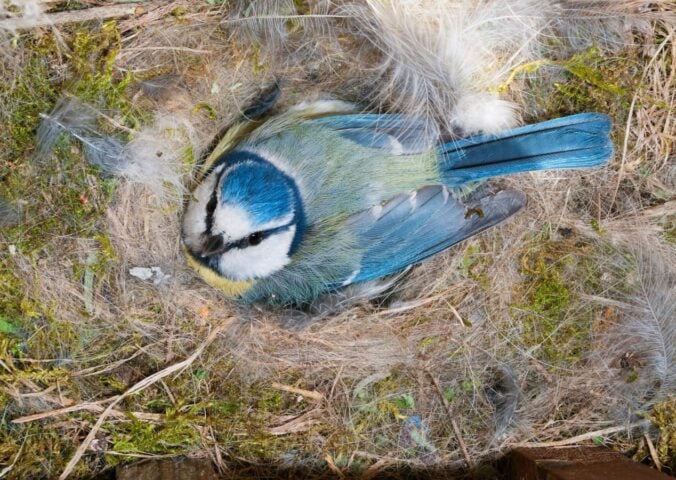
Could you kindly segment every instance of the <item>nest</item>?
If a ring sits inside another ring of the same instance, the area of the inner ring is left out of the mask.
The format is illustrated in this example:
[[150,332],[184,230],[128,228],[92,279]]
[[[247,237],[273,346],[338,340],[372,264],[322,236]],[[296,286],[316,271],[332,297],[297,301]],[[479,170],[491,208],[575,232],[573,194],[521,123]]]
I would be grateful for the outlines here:
[[[69,476],[80,479],[125,461],[168,454],[210,456],[225,476],[270,467],[316,475],[404,475],[487,465],[503,451],[517,445],[605,444],[673,470],[673,420],[676,268],[673,139],[674,83],[674,13],[666,2],[529,2],[425,1],[414,7],[405,2],[173,2],[109,5],[89,0],[73,11],[67,2],[37,1],[0,4],[2,98],[0,164],[0,360],[4,416],[0,457],[9,478]],[[274,80],[282,84],[281,110],[306,99],[338,97],[373,111],[402,111],[423,117],[436,134],[466,135],[593,109],[612,115],[617,154],[608,167],[594,171],[533,173],[498,181],[528,194],[529,205],[508,222],[452,248],[414,269],[377,299],[328,298],[313,311],[276,311],[236,305],[202,282],[185,264],[179,238],[181,211],[195,168],[218,136]],[[57,130],[36,132],[44,114],[73,99],[85,107],[76,119],[116,152],[118,163],[92,162],[86,144]],[[479,117],[473,106],[491,114]]]

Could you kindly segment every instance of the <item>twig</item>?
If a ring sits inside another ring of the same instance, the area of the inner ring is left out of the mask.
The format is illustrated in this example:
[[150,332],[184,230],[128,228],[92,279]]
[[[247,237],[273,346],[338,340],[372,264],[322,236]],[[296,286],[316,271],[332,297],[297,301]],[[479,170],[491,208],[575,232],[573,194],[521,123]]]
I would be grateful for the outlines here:
[[11,464],[4,468],[0,472],[0,479],[5,477],[13,468],[17,462],[23,451],[28,436],[26,434],[22,443]]
[[447,304],[451,311],[459,322],[461,327],[465,327],[467,326],[457,310],[454,306],[447,302]]
[[97,366],[86,368],[72,373],[73,377],[85,377],[98,375],[113,370],[126,363],[132,360],[141,354],[146,352],[144,348],[139,348],[135,353],[128,357],[123,359],[118,360],[102,368],[101,366]]
[[94,20],[101,20],[129,16],[144,12],[143,4],[134,3],[136,4],[126,4],[110,5],[79,10],[68,11],[46,14],[33,18],[26,18],[18,17],[0,20],[0,30],[5,29],[9,30],[20,29],[31,29],[39,27]]
[[[293,417],[287,422],[272,428],[268,429],[268,433],[277,436],[279,436],[308,431],[309,429],[318,424],[322,423],[323,411],[316,407],[315,409],[295,417]],[[288,418],[284,418],[285,421]]]
[[85,439],[80,445],[60,476],[58,480],[65,480],[71,473],[97,434],[101,426],[119,403],[130,395],[141,391],[152,385],[156,382],[168,376],[181,371],[190,366],[217,337],[222,332],[232,323],[233,318],[228,318],[215,327],[200,346],[188,357],[184,360],[168,367],[136,383],[122,394],[115,397],[111,404],[103,411]]
[[215,443],[213,445],[214,449],[215,463],[219,473],[222,475],[227,471],[227,467],[223,460],[223,459],[217,439],[212,426],[209,426],[209,429],[212,441]]
[[662,471],[662,466],[657,452],[652,440],[648,434],[646,433],[644,436],[652,459],[654,463],[657,470]]
[[610,217],[623,178],[626,159],[628,151],[629,139],[632,119],[638,97],[641,92],[641,88],[646,77],[649,69],[656,60],[662,50],[669,42],[673,33],[673,30],[661,43],[644,69],[641,77],[639,81],[637,89],[632,98],[629,109],[626,126],[625,125],[624,139],[622,149],[621,163],[618,172],[618,177],[610,203],[606,217],[606,218]]
[[96,412],[100,412],[104,410],[101,404],[106,403],[113,400],[115,397],[97,402],[86,402],[57,409],[16,418],[11,421],[11,423],[20,424],[26,423],[74,412],[85,410]]
[[119,28],[120,32],[126,32],[129,30],[149,24],[159,20],[167,15],[177,7],[183,5],[183,0],[178,0],[168,3],[165,1],[158,2],[145,9],[144,15],[133,18],[131,18],[119,23]]
[[0,358],[0,366],[6,370],[7,372],[12,373],[12,369],[2,360]]
[[391,315],[400,313],[408,311],[426,305],[435,301],[444,296],[444,294],[440,294],[419,301],[415,301],[411,302],[399,307],[389,309],[376,312],[375,316]]
[[466,460],[449,461],[446,455],[437,461],[432,461],[430,460],[424,461],[417,459],[402,458],[385,455],[387,456],[382,456],[363,451],[355,451],[354,454],[364,458],[379,461],[384,459],[388,461],[392,464],[403,464],[426,469],[429,470],[432,466],[441,467],[445,469],[458,469],[464,467],[466,464]]
[[397,463],[396,461],[388,457],[383,457],[378,460],[366,469],[366,471],[362,474],[361,479],[364,480],[369,480],[375,477],[383,470]]
[[119,452],[112,450],[106,450],[105,453],[107,455],[127,457],[133,458],[148,459],[175,458],[177,454],[145,454],[125,452]]
[[[117,397],[113,397],[97,402],[86,402],[45,412],[42,412],[13,419],[11,423],[18,424],[22,424],[53,417],[70,413],[84,410],[96,413],[100,413],[104,411],[104,407],[100,405],[114,400]],[[143,412],[131,412],[131,415],[143,420],[158,422],[164,418],[163,415]],[[126,414],[119,410],[111,410],[110,415],[119,418],[125,418]]]
[[323,14],[297,14],[293,15],[258,15],[246,17],[235,18],[223,20],[221,24],[233,24],[251,22],[258,22],[264,20],[295,20],[318,19],[338,19],[353,18],[349,15]]
[[625,431],[630,431],[637,428],[646,427],[650,425],[650,420],[642,420],[625,426],[618,426],[590,432],[566,439],[557,441],[547,442],[523,442],[514,444],[511,446],[520,447],[560,447],[573,445],[593,438],[598,436],[602,436]]
[[325,397],[322,393],[315,391],[311,391],[278,383],[274,381],[271,386],[276,389],[288,392],[297,394],[310,399],[314,401],[319,402],[324,401]]
[[341,479],[345,479],[346,478],[342,471],[337,467],[330,454],[326,453],[328,454],[325,454],[324,458],[330,470],[335,474]]
[[425,370],[437,392],[451,421],[452,426],[464,458],[467,464],[470,469],[474,467],[474,464],[469,454],[461,432],[455,420],[449,403],[445,396],[437,379],[429,370]]
[[19,396],[23,398],[39,397],[50,393],[55,390],[56,390],[56,385],[53,385],[41,391],[29,393],[19,393]]
[[334,392],[345,366],[346,365],[342,364],[332,384],[328,397],[329,399],[333,399]]
[[121,57],[127,52],[134,52],[157,51],[177,51],[189,53],[200,54],[212,54],[213,50],[196,49],[194,48],[175,46],[151,46],[147,47],[128,47],[123,50],[120,54]]

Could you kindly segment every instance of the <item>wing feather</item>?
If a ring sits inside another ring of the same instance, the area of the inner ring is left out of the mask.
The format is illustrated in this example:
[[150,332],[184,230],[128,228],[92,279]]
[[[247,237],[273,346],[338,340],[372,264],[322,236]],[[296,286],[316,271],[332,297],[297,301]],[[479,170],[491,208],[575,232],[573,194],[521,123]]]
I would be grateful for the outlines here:
[[349,218],[345,228],[350,229],[364,248],[359,272],[350,279],[350,284],[371,280],[394,273],[410,265],[415,264],[457,243],[499,223],[515,213],[525,204],[525,196],[518,191],[508,190],[484,197],[465,204],[454,198],[444,186],[426,186],[410,194],[398,195],[386,203],[358,213]]

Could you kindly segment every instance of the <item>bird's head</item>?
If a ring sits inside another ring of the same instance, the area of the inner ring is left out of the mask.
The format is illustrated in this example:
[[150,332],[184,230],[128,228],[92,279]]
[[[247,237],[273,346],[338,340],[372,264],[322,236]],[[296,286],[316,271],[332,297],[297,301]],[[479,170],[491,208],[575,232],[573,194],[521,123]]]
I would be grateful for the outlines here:
[[234,152],[222,158],[194,191],[185,213],[182,230],[183,240],[189,254],[200,266],[208,268],[219,276],[232,281],[249,281],[269,276],[288,264],[302,237],[305,222],[302,203],[296,182],[290,176],[256,154],[248,152]]

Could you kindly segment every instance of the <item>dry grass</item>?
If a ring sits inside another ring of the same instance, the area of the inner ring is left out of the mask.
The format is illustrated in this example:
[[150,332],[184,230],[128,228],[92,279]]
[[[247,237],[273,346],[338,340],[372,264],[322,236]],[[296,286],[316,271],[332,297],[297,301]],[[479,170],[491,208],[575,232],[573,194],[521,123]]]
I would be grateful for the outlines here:
[[[202,150],[274,76],[283,79],[283,108],[322,91],[364,103],[381,79],[362,67],[379,54],[349,37],[349,19],[334,19],[338,36],[313,20],[287,19],[280,24],[286,41],[250,28],[243,37],[241,22],[230,20],[238,5],[183,0],[110,23],[69,24],[8,34],[2,38],[0,188],[0,402],[2,409],[0,456],[8,478],[56,477],[63,472],[79,446],[82,455],[71,474],[76,479],[138,457],[185,453],[211,457],[225,475],[238,471],[253,475],[270,467],[320,476],[328,470],[354,476],[461,469],[471,462],[487,470],[498,453],[516,444],[576,441],[608,444],[643,461],[648,458],[651,435],[664,468],[674,468],[674,450],[663,442],[674,430],[664,421],[674,400],[676,165],[673,158],[675,89],[673,11],[649,12],[623,48],[583,52],[576,65],[558,57],[558,63],[518,75],[507,93],[523,106],[523,116],[530,121],[596,108],[612,115],[617,155],[608,168],[586,173],[554,172],[500,180],[527,193],[530,205],[509,222],[464,243],[412,270],[384,299],[340,305],[320,312],[277,312],[236,306],[201,282],[184,264],[178,235],[184,185]],[[131,155],[165,158],[179,178],[149,185],[140,177],[113,178],[86,162],[78,144],[62,137],[49,157],[36,161],[35,134],[40,112],[48,112],[64,91],[85,100],[103,112],[98,128],[127,142]],[[167,276],[156,284],[128,275],[136,267],[159,266]],[[206,350],[204,342],[225,317],[234,318]],[[311,13],[309,4],[295,1],[300,14]]]

